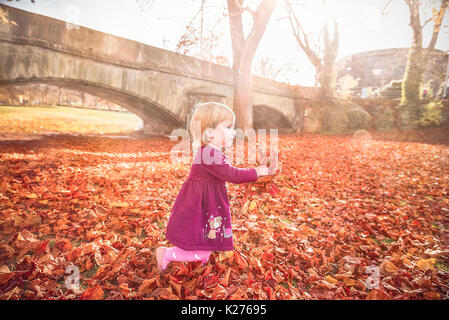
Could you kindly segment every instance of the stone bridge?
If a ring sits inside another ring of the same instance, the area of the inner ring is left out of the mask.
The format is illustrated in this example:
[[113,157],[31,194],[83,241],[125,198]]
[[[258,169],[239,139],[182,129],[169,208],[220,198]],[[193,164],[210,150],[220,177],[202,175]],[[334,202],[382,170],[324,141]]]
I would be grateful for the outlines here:
[[[144,122],[144,132],[148,134],[167,135],[175,128],[186,127],[188,117],[195,103],[209,101],[223,102],[232,108],[233,82],[231,69],[215,64],[90,29],[72,25],[63,21],[43,16],[7,6],[0,5],[8,14],[9,20],[18,24],[0,24],[0,86],[6,86],[33,83],[45,83],[86,92],[118,104],[139,116]],[[280,132],[296,132],[302,129],[304,109],[314,94],[313,88],[292,86],[253,76],[252,100],[254,121],[254,128],[278,128]]]

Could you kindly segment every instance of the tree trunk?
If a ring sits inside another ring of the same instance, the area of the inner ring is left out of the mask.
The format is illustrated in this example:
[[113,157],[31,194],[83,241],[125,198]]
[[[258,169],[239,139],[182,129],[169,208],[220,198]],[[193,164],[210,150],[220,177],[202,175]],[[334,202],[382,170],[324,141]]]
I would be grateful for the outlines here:
[[233,109],[236,115],[236,128],[242,130],[245,134],[249,129],[253,129],[253,116],[251,100],[251,67],[254,55],[261,38],[262,38],[271,15],[274,10],[276,1],[274,0],[263,0],[260,4],[256,11],[251,11],[253,18],[253,25],[247,37],[244,37],[242,17],[243,11],[247,9],[243,7],[243,0],[228,0],[229,19],[233,54]]
[[416,122],[419,118],[420,108],[420,86],[422,81],[423,73],[422,30],[419,14],[419,0],[405,0],[410,10],[410,25],[413,31],[413,43],[409,51],[406,68],[402,84],[402,91],[400,104],[403,109],[400,116],[401,126],[405,129],[414,129],[418,126]]
[[319,80],[320,84],[318,96],[324,101],[331,101],[334,94],[333,89],[331,86],[332,77],[332,73],[331,70],[327,70],[323,68],[319,75]]
[[245,132],[250,129],[253,129],[253,111],[251,101],[251,75],[250,70],[243,70],[240,72],[234,72],[234,104],[233,109],[235,113],[236,117],[236,128],[239,128]]
[[421,82],[422,82],[423,70],[422,66],[423,62],[423,57],[422,48],[417,47],[413,45],[409,52],[404,79],[402,85],[403,92],[402,90],[401,104],[406,105],[419,103],[419,90]]

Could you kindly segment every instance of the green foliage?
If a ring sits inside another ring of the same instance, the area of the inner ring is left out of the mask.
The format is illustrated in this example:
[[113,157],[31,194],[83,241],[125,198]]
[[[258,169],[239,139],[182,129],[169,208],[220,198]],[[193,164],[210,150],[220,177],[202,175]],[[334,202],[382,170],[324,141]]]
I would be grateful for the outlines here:
[[336,104],[338,105],[329,106],[327,112],[325,112],[325,130],[330,132],[341,133],[347,129],[349,121],[346,110],[340,104]]
[[447,273],[449,273],[449,264],[448,264],[443,261],[438,261],[435,263],[435,267],[440,270],[445,271]]
[[409,51],[407,64],[402,85],[401,101],[398,107],[400,111],[399,116],[399,125],[404,130],[410,130],[417,129],[420,124],[420,119],[422,107],[422,101],[420,101],[421,94],[421,87],[424,61],[422,55],[422,49],[418,47],[412,47]]
[[[404,76],[404,80],[402,83],[402,88],[401,105],[413,108],[419,104],[420,90],[422,80],[422,76],[423,72],[422,67],[423,62],[421,49],[417,48],[411,48],[409,52],[408,57],[407,64]],[[411,110],[410,115],[413,116],[415,110]]]
[[397,123],[394,115],[394,111],[391,109],[385,106],[376,107],[374,125],[376,130],[381,131],[386,131],[394,129],[397,127]]
[[400,126],[402,130],[413,130],[418,128],[419,124],[419,118],[421,106],[421,104],[418,99],[418,102],[405,104],[401,103],[398,105],[399,113],[399,126]]
[[340,103],[332,104],[326,106],[327,112],[326,110],[323,116],[324,130],[323,132],[334,133],[347,133],[352,132],[356,130],[363,129],[368,129],[371,124],[371,118],[369,114],[361,107],[356,104],[350,103],[338,102]]
[[369,129],[371,125],[371,117],[368,112],[367,112],[361,107],[355,104],[350,104],[345,106],[345,108],[347,111],[347,115],[349,123],[348,124],[348,129],[350,130]]
[[444,121],[444,119],[442,111],[443,105],[441,100],[433,100],[427,104],[423,105],[422,112],[419,120],[419,124],[424,127],[424,126],[439,125]]

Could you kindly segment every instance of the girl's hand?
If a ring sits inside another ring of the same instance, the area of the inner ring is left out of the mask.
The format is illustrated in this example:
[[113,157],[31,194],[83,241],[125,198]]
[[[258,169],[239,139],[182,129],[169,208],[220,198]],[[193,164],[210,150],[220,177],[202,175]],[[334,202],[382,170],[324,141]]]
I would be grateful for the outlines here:
[[255,168],[257,172],[257,175],[258,177],[263,176],[272,175],[276,174],[277,171],[279,166],[278,164],[278,160],[277,155],[273,149],[273,152],[269,160],[269,166],[265,165],[261,165]]
[[269,169],[266,165],[263,165],[259,166],[255,168],[257,173],[257,177],[260,178],[258,177],[269,175]]
[[[270,156],[265,154],[269,153],[268,152],[268,150],[266,150],[266,146],[267,145],[263,144],[259,146],[257,150],[257,159],[260,159],[263,155],[263,159],[260,161],[259,162],[260,165],[266,165],[268,166],[270,160]],[[272,150],[272,149],[273,148],[269,149]]]
[[264,176],[275,175],[279,169],[279,165],[278,154],[272,146],[270,150],[269,156],[264,157],[264,158],[260,163],[261,165],[255,168],[257,172],[257,176],[259,177]]

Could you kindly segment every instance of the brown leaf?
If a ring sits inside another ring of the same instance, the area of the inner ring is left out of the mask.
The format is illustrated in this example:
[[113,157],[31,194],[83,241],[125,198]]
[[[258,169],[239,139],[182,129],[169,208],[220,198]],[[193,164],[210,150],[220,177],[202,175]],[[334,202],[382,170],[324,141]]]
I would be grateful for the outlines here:
[[181,294],[182,284],[176,283],[175,281],[171,280],[169,280],[170,285],[172,286],[176,293],[177,293],[178,297],[181,297]]

